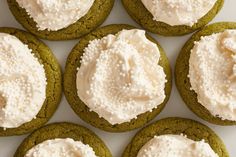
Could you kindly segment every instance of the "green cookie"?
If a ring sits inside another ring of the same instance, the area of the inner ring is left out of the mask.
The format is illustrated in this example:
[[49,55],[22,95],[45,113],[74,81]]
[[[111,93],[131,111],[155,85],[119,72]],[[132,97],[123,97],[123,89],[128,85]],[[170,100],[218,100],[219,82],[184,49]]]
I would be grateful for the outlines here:
[[27,14],[26,10],[20,7],[16,1],[17,0],[7,0],[8,2],[9,7],[12,13],[15,17],[18,22],[26,29],[33,34],[41,38],[49,40],[66,40],[79,38],[87,34],[102,24],[111,12],[114,2],[114,0],[95,0],[95,1],[89,12],[75,23],[67,27],[57,31],[50,31],[46,30],[40,31],[36,26],[36,22]]
[[36,118],[31,121],[24,124],[19,127],[15,128],[11,128],[4,130],[4,128],[0,128],[0,136],[7,136],[20,135],[28,133],[44,125],[52,116],[57,108],[60,101],[61,100],[62,88],[61,81],[62,83],[61,72],[60,67],[56,59],[50,49],[42,42],[30,34],[21,30],[20,30],[13,28],[0,28],[0,32],[3,33],[7,33],[15,36],[25,44],[31,49],[32,49],[32,53],[37,57],[40,63],[44,65],[47,80],[46,95],[46,99],[41,109],[37,115]]
[[100,28],[84,37],[80,41],[73,49],[69,56],[67,60],[65,72],[64,77],[64,89],[65,95],[69,103],[73,109],[78,115],[80,118],[94,126],[103,130],[111,132],[122,132],[132,130],[136,128],[140,127],[144,125],[154,118],[161,112],[168,100],[170,95],[171,89],[171,71],[169,63],[164,51],[156,41],[148,35],[147,36],[152,42],[156,43],[160,50],[161,54],[161,59],[159,64],[163,67],[166,75],[167,82],[165,85],[165,91],[166,97],[164,102],[151,112],[147,112],[143,114],[139,115],[137,119],[134,119],[130,122],[115,125],[111,125],[109,122],[102,118],[99,118],[98,114],[94,112],[90,112],[88,107],[81,101],[77,94],[76,81],[77,68],[80,67],[80,58],[84,52],[84,48],[90,43],[88,42],[95,39],[99,39],[110,34],[115,34],[124,29],[133,29],[134,27],[127,25],[110,25],[105,27]]
[[221,140],[211,129],[204,125],[198,122],[189,119],[179,118],[165,118],[167,119],[160,120],[146,127],[137,133],[134,137],[131,142],[126,148],[122,156],[123,157],[136,157],[140,149],[150,140],[156,136],[164,135],[169,134],[179,135],[182,134],[187,135],[188,138],[197,141],[204,139],[219,156],[220,157],[229,157],[228,153],[225,147],[225,146]]
[[18,148],[14,156],[15,157],[24,157],[29,150],[35,146],[47,140],[52,140],[58,138],[70,138],[76,141],[80,141],[85,144],[87,144],[91,147],[92,147],[96,155],[100,157],[112,157],[112,156],[109,150],[101,139],[94,133],[85,127],[70,123],[54,123],[56,124],[51,124],[43,127],[39,129],[34,132],[24,140]]
[[202,36],[208,36],[214,33],[217,33],[222,32],[227,29],[236,29],[236,23],[231,23],[224,22],[220,23],[217,23],[207,26],[198,32],[193,35],[187,42],[182,49],[178,57],[176,62],[175,73],[175,77],[176,85],[179,91],[182,98],[186,104],[189,108],[191,110],[197,115],[201,118],[211,123],[219,125],[235,125],[236,121],[234,121],[222,120],[221,118],[213,116],[206,108],[199,103],[198,102],[197,95],[194,91],[190,90],[191,85],[190,82],[189,78],[187,77],[189,73],[189,61],[191,50],[194,46],[194,41],[199,41]]
[[178,36],[188,34],[206,25],[207,24],[215,17],[222,7],[224,3],[224,0],[217,0],[216,4],[214,6],[205,16],[198,20],[198,22],[191,27],[189,26],[181,25],[175,26],[171,26],[163,22],[161,22],[153,20],[153,15],[146,9],[141,0],[122,0],[124,6],[130,16],[139,24],[144,28],[149,31],[158,34],[165,36]]

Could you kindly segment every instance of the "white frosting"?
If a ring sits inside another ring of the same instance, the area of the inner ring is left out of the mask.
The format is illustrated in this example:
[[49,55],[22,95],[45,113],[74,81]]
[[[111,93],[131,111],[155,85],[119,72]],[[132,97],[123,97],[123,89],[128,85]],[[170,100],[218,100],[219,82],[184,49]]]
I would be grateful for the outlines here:
[[14,36],[4,33],[0,33],[0,94],[0,127],[9,128],[14,128],[32,120],[37,114],[41,108],[43,104],[46,97],[46,78],[44,69],[42,65],[38,61],[38,59],[31,54],[31,49],[28,48],[28,46],[23,44],[19,39]]
[[156,44],[148,40],[145,35],[145,31],[136,29],[131,30],[124,30],[115,35],[109,35],[101,39],[91,41],[87,48],[85,48],[81,62],[81,66],[78,70],[77,77],[77,83],[78,95],[83,102],[89,107],[91,111],[95,111],[101,117],[102,117],[112,124],[118,124],[128,122],[132,119],[136,118],[139,115],[148,111],[151,111],[164,101],[165,97],[165,93],[164,90],[166,81],[165,77],[166,77],[162,67],[158,64],[160,57],[160,53]]
[[189,140],[186,136],[178,135],[163,135],[159,136],[156,136],[145,144],[140,150],[137,156],[138,157],[218,157],[218,156],[213,150],[208,143],[204,142],[204,140],[200,141],[194,141],[190,139]]
[[35,146],[28,151],[24,157],[97,157],[95,154],[95,153],[92,148],[88,145],[83,144],[81,141],[75,141],[72,139],[69,138],[65,139],[58,139],[48,140],[41,143]]
[[95,0],[15,0],[18,2],[19,6],[25,9],[26,9],[27,13],[32,17],[37,24],[37,26],[39,30],[43,30],[56,31],[67,27],[72,24],[76,22],[85,15],[86,15],[92,6]]
[[197,94],[198,102],[211,112],[212,115],[220,117],[225,120],[225,119],[229,120],[236,121],[236,30],[227,30],[221,33],[215,34],[208,36],[202,37],[200,41],[196,42],[194,47],[191,51],[191,54],[189,62],[189,75],[190,81],[192,88]]
[[204,16],[212,9],[215,4],[217,0],[141,0],[144,5],[147,9],[153,16],[153,20],[158,21],[160,21],[168,24],[172,26],[181,25],[193,26],[194,24],[198,22],[198,20]]

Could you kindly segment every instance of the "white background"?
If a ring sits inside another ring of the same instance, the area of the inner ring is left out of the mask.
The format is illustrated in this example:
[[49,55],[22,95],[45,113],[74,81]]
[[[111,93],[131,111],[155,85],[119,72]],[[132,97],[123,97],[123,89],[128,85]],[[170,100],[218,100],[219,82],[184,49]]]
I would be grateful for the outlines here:
[[[65,121],[72,122],[86,126],[92,130],[101,137],[110,149],[114,157],[120,157],[125,147],[130,141],[133,136],[137,131],[137,130],[125,133],[108,133],[95,128],[84,122],[77,117],[68,104],[64,96],[58,109],[53,117],[50,121],[50,123],[55,122],[60,122]],[[200,119],[196,116],[186,107],[184,103],[181,99],[175,85],[173,87],[171,97],[165,109],[161,113],[155,120],[167,117],[176,116],[184,117],[194,119],[204,123],[212,128],[222,139],[225,143],[230,154],[231,157],[236,156],[236,127],[223,127],[209,124]],[[190,36],[190,35],[185,36],[181,37],[163,37],[152,34],[160,43],[165,50],[170,61],[172,68],[172,73],[174,70],[175,61],[180,50],[183,45]],[[74,41],[53,42],[45,41],[47,45],[51,48],[59,61],[61,66],[64,70],[66,59],[70,51],[79,40],[72,40]],[[118,23],[116,24],[124,23],[133,25],[139,27],[128,15],[121,4],[120,0],[114,0],[116,1],[113,9],[110,15],[106,21],[103,25],[111,24]],[[26,136],[25,134],[24,136],[14,137],[0,137],[0,157],[12,157],[14,153],[18,146],[21,142]],[[13,17],[8,8],[6,0],[0,0],[0,27],[11,27],[22,28]],[[219,21],[236,21],[236,0],[226,0],[224,7],[214,20],[214,22]]]

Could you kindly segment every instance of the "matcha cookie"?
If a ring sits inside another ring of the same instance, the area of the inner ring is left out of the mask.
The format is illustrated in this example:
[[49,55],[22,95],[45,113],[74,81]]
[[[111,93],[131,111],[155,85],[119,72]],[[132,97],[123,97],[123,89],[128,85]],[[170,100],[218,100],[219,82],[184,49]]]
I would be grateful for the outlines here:
[[[161,22],[162,20],[163,19],[168,20],[168,19],[172,22],[176,20],[178,18],[173,17],[171,21],[169,16],[161,18],[160,17],[161,20],[156,20],[151,12],[149,12],[142,1],[142,0],[122,0],[124,6],[130,16],[139,24],[144,28],[150,32],[166,36],[178,36],[187,34],[193,32],[198,29],[199,29],[207,24],[215,17],[222,7],[224,2],[224,0],[217,0],[214,5],[212,9],[205,14],[206,15],[201,16],[197,23],[196,23],[195,19],[193,22],[195,22],[190,25],[180,24],[175,25],[164,23],[166,22]],[[156,11],[155,15],[160,16],[166,14],[161,12],[162,11],[164,12],[164,8],[158,8],[161,10],[157,10],[153,8],[149,10],[155,11],[156,10]],[[170,12],[177,16],[177,13],[174,12],[174,9],[185,8],[182,6],[178,7],[174,7],[170,9],[171,8],[165,7],[171,10],[170,11]],[[153,3],[150,1],[144,0],[148,7],[154,7],[154,4],[147,4],[149,3]],[[157,7],[162,7],[166,5],[167,4],[160,5],[160,4],[156,6]],[[201,9],[195,13],[202,13]],[[160,3],[170,3],[168,2],[162,1],[164,2],[157,2]],[[180,18],[184,17],[180,14]],[[205,5],[205,2],[201,3]],[[204,7],[199,7],[199,9],[200,9]],[[186,5],[188,5],[187,2]],[[170,7],[172,7],[171,4]],[[178,13],[180,13],[179,10]]]
[[[189,108],[191,110],[197,115],[201,118],[211,123],[217,124],[220,125],[235,125],[236,123],[235,121],[226,120],[222,120],[222,118],[215,116],[206,108],[201,104],[200,104],[198,100],[197,93],[194,92],[196,91],[191,90],[191,85],[189,76],[190,62],[189,62],[191,54],[191,50],[194,48],[195,42],[199,42],[204,37],[212,35],[217,35],[217,33],[221,33],[225,31],[226,30],[236,29],[236,24],[234,23],[230,23],[224,22],[222,23],[217,23],[207,26],[192,36],[187,42],[182,49],[178,57],[176,62],[175,73],[175,78],[176,84],[182,98],[186,104]],[[207,42],[209,43],[208,46],[211,42]],[[220,111],[223,112],[223,110]],[[222,63],[217,63],[220,64]]]
[[[166,83],[164,83],[163,91],[166,96],[163,102],[150,112],[148,112],[138,115],[138,117],[133,119],[129,122],[126,122],[121,124],[117,124],[113,125],[106,120],[100,116],[95,112],[91,112],[91,110],[80,98],[77,93],[76,78],[77,80],[77,70],[81,65],[80,60],[83,55],[85,49],[92,40],[96,39],[100,39],[110,34],[114,35],[123,30],[131,30],[135,28],[128,25],[109,25],[98,29],[84,37],[80,41],[73,49],[69,56],[67,60],[65,73],[64,76],[64,87],[65,95],[69,103],[73,109],[78,115],[82,119],[92,125],[103,130],[111,132],[121,132],[135,129],[142,126],[147,123],[154,118],[161,112],[169,98],[171,90],[171,72],[169,63],[164,51],[156,41],[148,35],[146,35],[148,42],[152,41],[154,46],[159,48],[160,52],[160,59],[159,64],[163,69],[166,76]],[[145,37],[145,31],[144,34]]]
[[225,146],[221,140],[211,129],[204,125],[198,122],[192,120],[181,118],[165,118],[167,119],[160,120],[146,127],[136,134],[129,145],[126,148],[123,154],[123,157],[136,157],[140,149],[149,141],[155,136],[168,135],[181,135],[181,134],[185,135],[190,139],[195,141],[199,141],[204,139],[206,143],[208,143],[214,151],[214,152],[218,154],[219,157],[229,157],[229,156],[225,147]]
[[39,129],[34,132],[23,141],[17,150],[14,156],[15,157],[24,157],[29,150],[34,147],[43,142],[48,140],[61,139],[67,139],[69,138],[74,140],[75,141],[79,141],[91,147],[97,156],[102,157],[112,157],[112,156],[109,150],[101,139],[94,133],[88,129],[84,127],[70,123],[54,123],[56,124],[51,124],[43,127]]
[[[95,0],[92,5],[91,7],[85,15],[81,17],[77,20],[73,19],[72,24],[71,24],[56,30],[42,29],[44,30],[38,29],[39,24],[37,24],[33,18],[26,12],[26,10],[20,7],[16,0],[7,0],[8,4],[11,11],[15,17],[18,22],[26,29],[33,34],[41,38],[49,40],[64,40],[75,39],[87,34],[96,28],[103,23],[109,14],[113,6],[114,2],[114,0]],[[56,7],[54,5],[58,6],[52,2],[52,5],[51,2],[49,8],[46,8],[47,5],[43,6],[41,6],[43,11],[48,11],[49,13],[50,14],[51,9]],[[52,25],[58,22],[60,26],[62,22],[69,20],[70,18],[65,17],[66,20],[57,21],[57,19],[53,21]],[[32,12],[37,11],[37,7],[32,4],[32,8],[28,8],[32,10]],[[66,8],[78,9],[76,8],[75,7],[76,2],[75,4],[70,4],[73,6],[63,7],[64,8],[68,9]],[[73,11],[69,10],[68,12],[72,12],[74,15],[69,15],[67,16],[72,18],[77,15],[73,13]],[[38,20],[43,22],[42,23],[46,21],[48,17],[45,15],[47,17]],[[59,15],[62,12],[68,13],[66,11],[59,11]],[[79,6],[83,6],[84,7],[86,5],[82,5],[78,4]],[[21,4],[24,4],[23,0]],[[52,17],[53,19],[53,15],[50,15]],[[86,12],[82,12],[83,14]],[[36,14],[38,13],[33,13]],[[48,20],[51,21],[53,20]],[[56,14],[55,17],[56,18]]]
[[[30,54],[32,53],[34,57],[38,59],[39,65],[42,66],[45,72],[46,82],[45,88],[46,90],[45,94],[47,98],[43,98],[43,105],[37,115],[34,119],[21,125],[18,127],[4,128],[0,128],[0,136],[7,136],[20,135],[28,133],[40,127],[46,123],[50,119],[54,113],[61,99],[61,85],[61,74],[60,67],[56,59],[51,51],[44,43],[40,41],[30,34],[26,32],[13,28],[0,28],[0,33],[8,35],[14,37],[13,39],[21,40],[19,42],[29,46],[27,47],[33,51]],[[14,60],[12,60],[12,66],[15,66]],[[15,86],[15,90],[17,90],[21,87]],[[20,73],[12,78],[20,76]],[[17,41],[13,43],[17,45]],[[2,54],[2,58],[6,55]],[[2,76],[3,79],[6,76]],[[4,64],[1,65],[4,67]],[[4,81],[7,82],[8,80]],[[29,67],[32,68],[34,67]],[[37,99],[38,101],[38,96]]]

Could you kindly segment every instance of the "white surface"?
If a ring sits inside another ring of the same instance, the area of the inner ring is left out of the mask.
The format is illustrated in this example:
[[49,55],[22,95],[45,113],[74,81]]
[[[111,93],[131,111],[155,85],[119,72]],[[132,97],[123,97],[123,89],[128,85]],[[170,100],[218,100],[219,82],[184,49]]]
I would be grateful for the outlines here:
[[[236,156],[236,127],[223,127],[210,124],[202,120],[196,116],[189,110],[181,99],[176,88],[174,84],[173,86],[171,97],[165,109],[161,113],[155,120],[167,117],[173,116],[177,116],[189,118],[197,120],[206,124],[212,128],[222,139],[225,143],[230,154],[231,157]],[[87,124],[79,119],[72,110],[65,99],[65,97],[63,97],[59,108],[53,117],[50,121],[50,123],[55,122],[67,121],[77,123],[86,126],[98,134],[105,142],[110,149],[114,157],[120,157],[125,147],[130,141],[133,136],[137,131],[137,130],[125,133],[108,133],[95,128]],[[163,37],[157,36],[152,34],[160,43],[165,50],[171,63],[172,70],[174,70],[175,61],[178,54],[181,48],[186,41],[190,36],[190,35],[182,37]],[[66,59],[70,51],[73,47],[79,40],[75,40],[73,41],[53,42],[45,41],[53,51],[60,63],[63,69],[65,65]],[[128,16],[128,15],[121,4],[120,0],[115,0],[116,2],[111,14],[107,20],[104,25],[115,23],[125,23],[140,27]],[[14,137],[0,137],[0,157],[11,157],[14,153],[18,146],[26,136],[25,134],[24,136]],[[0,0],[0,27],[4,26],[22,28],[13,17],[8,8],[6,0]],[[236,9],[235,11],[236,1],[234,0],[226,0],[224,7],[221,11],[217,16],[214,21],[236,21]]]

